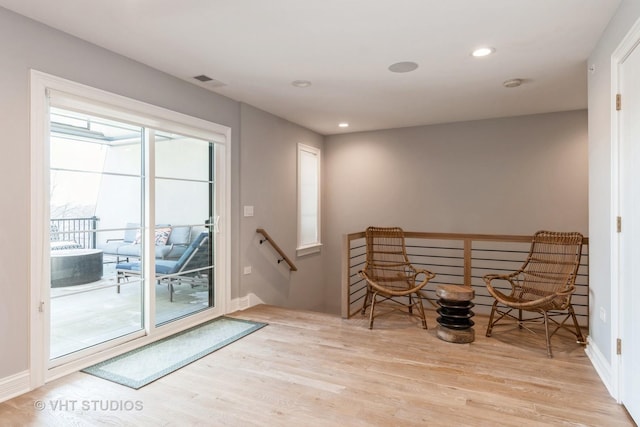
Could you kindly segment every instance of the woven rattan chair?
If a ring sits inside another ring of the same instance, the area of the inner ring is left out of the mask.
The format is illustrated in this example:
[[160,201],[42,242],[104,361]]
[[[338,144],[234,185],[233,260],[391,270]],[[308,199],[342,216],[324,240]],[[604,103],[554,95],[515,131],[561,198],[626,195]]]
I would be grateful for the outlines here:
[[[581,256],[583,236],[579,233],[540,231],[534,235],[528,258],[520,269],[510,274],[491,274],[484,277],[488,291],[496,299],[493,304],[487,329],[486,336],[490,338],[494,326],[503,319],[515,320],[520,328],[525,327],[526,322],[544,323],[548,356],[552,357],[550,338],[562,327],[575,335],[579,343],[584,344],[585,340],[577,321],[571,298],[575,290],[575,282]],[[498,280],[507,281],[511,286],[511,293],[503,293],[504,288],[494,287],[493,282]],[[527,319],[523,319],[523,310],[540,314]],[[556,327],[550,334],[549,330],[550,322]],[[573,328],[565,322],[572,318]],[[518,311],[517,317],[510,313],[514,310]],[[563,317],[560,321],[556,320],[557,316]]]
[[[416,314],[421,320],[423,328],[428,329],[420,290],[436,275],[431,272],[423,269],[417,269],[410,264],[406,252],[404,233],[402,229],[397,227],[386,228],[376,227],[369,227],[366,231],[366,263],[364,269],[358,273],[367,281],[366,294],[361,314],[366,314],[366,310],[370,305],[369,328],[373,327],[374,318],[394,310],[407,310],[411,316],[416,308]],[[384,301],[389,301],[391,310],[387,308],[382,312],[376,313],[377,304]]]

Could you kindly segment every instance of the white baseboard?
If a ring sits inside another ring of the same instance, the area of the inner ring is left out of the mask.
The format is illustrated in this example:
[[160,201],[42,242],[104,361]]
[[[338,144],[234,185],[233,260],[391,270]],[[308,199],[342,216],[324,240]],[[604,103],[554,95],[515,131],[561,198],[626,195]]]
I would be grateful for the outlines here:
[[611,365],[595,343],[594,343],[588,335],[587,340],[587,345],[585,352],[590,360],[595,369],[611,396],[618,400],[617,393],[613,384],[614,384]]
[[250,293],[244,297],[238,298],[232,300],[228,312],[231,313],[237,311],[244,310],[257,305],[266,304],[261,299],[254,294]]
[[24,371],[17,374],[0,379],[0,403],[30,391],[30,375],[29,371]]

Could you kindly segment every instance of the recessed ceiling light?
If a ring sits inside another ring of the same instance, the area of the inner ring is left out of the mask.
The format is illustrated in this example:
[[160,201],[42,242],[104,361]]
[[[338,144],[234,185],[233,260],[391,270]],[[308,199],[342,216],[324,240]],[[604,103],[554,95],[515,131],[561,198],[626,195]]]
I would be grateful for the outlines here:
[[311,86],[312,84],[310,81],[306,80],[296,80],[291,83],[294,87],[305,88]]
[[337,125],[341,128],[345,128],[349,127],[349,123],[345,122],[342,122]]
[[392,64],[388,68],[391,72],[400,73],[404,73],[413,71],[418,68],[418,64],[417,63],[408,61],[403,61],[405,62],[400,62]]
[[489,47],[483,47],[476,49],[472,52],[472,56],[477,57],[484,57],[489,55],[495,52],[495,48]]
[[507,88],[512,88],[519,87],[523,82],[523,80],[521,79],[511,79],[503,82],[503,86]]

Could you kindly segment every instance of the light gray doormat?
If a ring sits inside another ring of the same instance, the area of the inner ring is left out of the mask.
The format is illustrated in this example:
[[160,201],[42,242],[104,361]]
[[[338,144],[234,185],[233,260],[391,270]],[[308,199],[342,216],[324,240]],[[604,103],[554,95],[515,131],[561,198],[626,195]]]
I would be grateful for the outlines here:
[[223,347],[263,327],[268,324],[226,317],[221,317],[115,357],[84,369],[82,371],[132,388],[138,389]]

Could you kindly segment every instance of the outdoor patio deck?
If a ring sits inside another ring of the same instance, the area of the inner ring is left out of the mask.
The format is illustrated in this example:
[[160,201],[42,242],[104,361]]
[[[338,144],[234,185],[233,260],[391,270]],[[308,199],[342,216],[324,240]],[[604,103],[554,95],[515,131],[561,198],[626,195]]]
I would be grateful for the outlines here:
[[[121,292],[117,293],[117,283],[115,277],[115,264],[107,262],[104,266],[104,277],[99,281],[77,286],[51,288],[51,329],[50,354],[52,359],[141,329],[142,299],[140,282],[121,282]],[[169,291],[166,285],[156,285],[156,324],[162,324],[208,307],[208,290],[202,286],[192,287],[187,284],[175,286],[174,301],[169,302]]]

